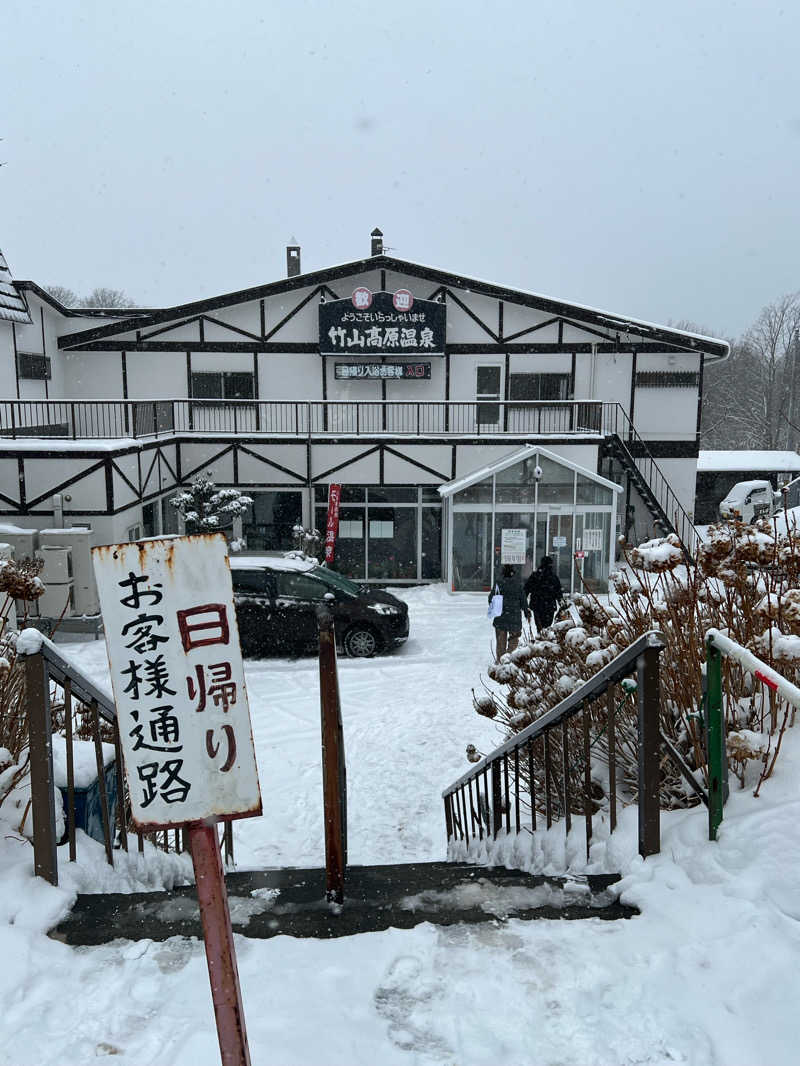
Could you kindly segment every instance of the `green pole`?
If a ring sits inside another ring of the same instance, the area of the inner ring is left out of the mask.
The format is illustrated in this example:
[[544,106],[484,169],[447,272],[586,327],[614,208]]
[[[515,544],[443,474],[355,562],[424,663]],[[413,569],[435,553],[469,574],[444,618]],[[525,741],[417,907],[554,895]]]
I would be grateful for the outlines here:
[[723,819],[723,807],[725,795],[725,779],[727,767],[722,701],[721,654],[710,638],[706,645],[706,669],[707,677],[706,710],[705,714],[707,735],[709,841],[716,840],[718,829]]

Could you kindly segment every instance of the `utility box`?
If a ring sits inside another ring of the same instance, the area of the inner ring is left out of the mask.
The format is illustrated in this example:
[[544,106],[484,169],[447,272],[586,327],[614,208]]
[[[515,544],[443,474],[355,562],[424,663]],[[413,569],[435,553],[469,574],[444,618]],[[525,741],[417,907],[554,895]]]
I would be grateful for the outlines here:
[[45,586],[45,591],[38,601],[40,617],[55,618],[71,616],[74,612],[73,574],[70,548],[52,545],[42,545],[37,552],[37,556],[43,560],[44,566],[40,577]]
[[44,529],[40,531],[39,538],[42,549],[46,547],[56,547],[69,548],[71,553],[74,605],[76,614],[90,616],[99,615],[99,603],[91,558],[93,531],[87,527],[70,527],[68,528]]

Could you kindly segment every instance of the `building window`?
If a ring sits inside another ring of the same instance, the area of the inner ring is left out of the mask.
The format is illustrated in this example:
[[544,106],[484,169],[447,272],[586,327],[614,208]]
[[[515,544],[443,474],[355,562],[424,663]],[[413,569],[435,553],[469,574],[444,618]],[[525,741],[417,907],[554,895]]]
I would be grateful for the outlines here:
[[485,365],[476,367],[476,392],[477,406],[476,417],[478,424],[490,425],[499,423],[499,403],[488,403],[483,401],[499,401],[501,393],[501,367],[497,365]]
[[570,375],[561,373],[525,373],[523,374],[511,374],[509,381],[509,400],[526,401],[563,400],[569,399]]
[[18,375],[20,379],[37,380],[51,379],[51,359],[44,355],[19,352],[17,356]]
[[252,372],[237,372],[202,372],[192,373],[191,380],[192,397],[199,400],[210,399],[224,399],[228,400],[253,399],[255,394],[254,381],[254,376]]

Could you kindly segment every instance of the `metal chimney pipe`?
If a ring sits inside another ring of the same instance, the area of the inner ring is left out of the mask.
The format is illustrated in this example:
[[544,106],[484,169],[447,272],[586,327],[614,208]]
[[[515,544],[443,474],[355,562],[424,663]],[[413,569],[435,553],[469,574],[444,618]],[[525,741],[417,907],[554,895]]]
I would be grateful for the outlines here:
[[381,230],[376,227],[371,233],[371,255],[374,256],[383,254],[383,235]]

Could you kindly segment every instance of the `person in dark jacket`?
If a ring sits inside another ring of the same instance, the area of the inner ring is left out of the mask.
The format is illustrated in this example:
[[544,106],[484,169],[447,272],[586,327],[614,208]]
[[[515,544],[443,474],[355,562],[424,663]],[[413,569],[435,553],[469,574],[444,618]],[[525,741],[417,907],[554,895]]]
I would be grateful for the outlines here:
[[[521,579],[515,567],[506,563],[502,568],[501,574],[496,581],[496,588],[503,597],[503,609],[501,614],[493,620],[496,637],[496,656],[498,661],[504,653],[514,651],[518,644],[522,628],[522,613],[529,622],[530,616]],[[489,594],[489,601],[496,592],[494,588]]]
[[541,560],[538,570],[531,573],[525,584],[526,600],[533,612],[537,630],[541,630],[552,624],[556,607],[563,595],[561,583],[553,567],[553,557],[545,555]]

